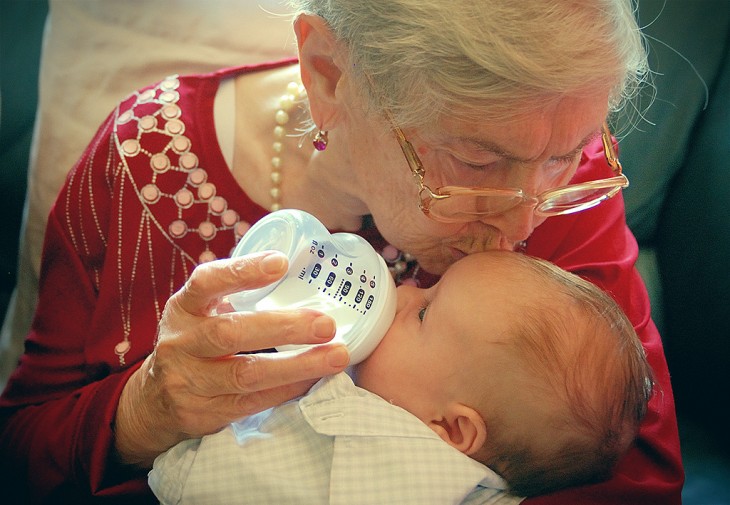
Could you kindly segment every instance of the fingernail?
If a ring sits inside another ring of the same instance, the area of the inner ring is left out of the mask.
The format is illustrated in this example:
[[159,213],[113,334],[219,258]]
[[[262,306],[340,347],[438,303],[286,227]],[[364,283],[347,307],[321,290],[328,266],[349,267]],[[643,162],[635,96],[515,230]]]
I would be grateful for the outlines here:
[[347,366],[349,363],[349,354],[347,350],[344,346],[336,346],[330,350],[327,354],[326,359],[328,364],[332,367],[338,368]]
[[260,264],[260,268],[263,273],[270,274],[280,273],[284,266],[285,262],[285,258],[282,254],[278,253],[274,253],[268,255],[261,260]]
[[330,339],[335,333],[336,328],[335,321],[330,317],[322,315],[316,318],[312,323],[312,327],[315,337],[322,339]]

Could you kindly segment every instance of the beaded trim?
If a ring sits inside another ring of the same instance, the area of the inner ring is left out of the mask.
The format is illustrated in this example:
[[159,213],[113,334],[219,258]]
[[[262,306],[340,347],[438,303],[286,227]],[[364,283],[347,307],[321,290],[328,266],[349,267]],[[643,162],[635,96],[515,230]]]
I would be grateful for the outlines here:
[[286,127],[290,120],[290,113],[292,109],[301,99],[306,93],[305,89],[302,85],[295,82],[290,82],[287,86],[286,93],[279,98],[277,109],[274,116],[276,125],[273,130],[274,138],[272,145],[273,155],[271,159],[271,186],[270,193],[272,202],[269,208],[272,212],[281,209],[281,187],[282,175],[281,171],[282,161],[281,155],[284,147],[283,140],[287,134]]
[[[175,259],[181,257],[186,277],[197,264],[214,260],[218,257],[210,248],[211,243],[222,231],[234,234],[233,244],[250,228],[250,223],[242,219],[236,211],[229,208],[226,198],[218,194],[216,186],[208,180],[208,172],[200,164],[191,141],[185,134],[186,127],[182,110],[178,103],[180,96],[178,90],[180,83],[177,75],[170,75],[155,87],[133,94],[134,102],[125,110],[118,108],[114,126],[114,138],[120,158],[118,176],[125,177],[121,187],[135,192],[143,209],[136,233],[136,247],[128,279],[123,278],[122,242],[133,240],[128,232],[121,236],[123,209],[121,194],[118,215],[120,235],[117,239],[119,294],[122,318],[123,340],[115,345],[114,352],[118,356],[120,365],[125,365],[125,356],[130,350],[132,288],[143,248],[147,246],[152,276],[150,280],[158,321],[163,308],[159,305],[158,295],[162,294],[161,288],[169,291],[168,296],[172,295],[173,286],[159,286],[155,275],[151,236],[152,230],[157,229],[177,252],[170,261],[170,279],[181,264]],[[160,222],[154,210],[156,206],[171,204],[177,208],[177,217],[168,222]],[[149,159],[149,173],[139,173],[139,161],[135,160],[135,172],[130,167],[133,158],[144,156]],[[191,235],[202,242],[203,250],[196,258],[189,255]],[[189,211],[194,208],[198,211],[204,205],[205,219],[193,221]],[[136,137],[125,125],[136,123]],[[131,231],[133,226],[131,218],[125,225]],[[145,146],[155,146],[155,152],[148,151]],[[184,237],[187,241],[185,247],[179,244]],[[120,137],[122,127],[125,133]]]

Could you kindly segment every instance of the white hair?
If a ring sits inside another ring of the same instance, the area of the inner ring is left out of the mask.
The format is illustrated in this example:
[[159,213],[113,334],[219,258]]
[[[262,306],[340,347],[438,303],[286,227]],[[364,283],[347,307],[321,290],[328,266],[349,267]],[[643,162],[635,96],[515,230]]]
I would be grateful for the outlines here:
[[[649,73],[643,37],[635,19],[632,0],[338,0],[289,0],[296,11],[319,15],[328,23],[337,39],[344,43],[348,67],[353,69],[352,78],[369,102],[369,109],[376,113],[387,107],[400,125],[415,127],[433,124],[443,115],[471,121],[507,119],[517,111],[525,112],[568,94],[574,95],[610,89],[609,108],[617,111],[628,97],[633,97]],[[372,79],[372,85],[365,79],[366,74]]]

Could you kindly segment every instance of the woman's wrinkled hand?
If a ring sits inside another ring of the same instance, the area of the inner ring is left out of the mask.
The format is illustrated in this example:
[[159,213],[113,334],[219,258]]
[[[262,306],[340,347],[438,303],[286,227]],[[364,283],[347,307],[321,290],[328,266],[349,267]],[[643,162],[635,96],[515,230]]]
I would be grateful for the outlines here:
[[120,398],[115,424],[116,450],[122,462],[149,468],[155,457],[179,441],[212,433],[233,421],[261,411],[303,394],[321,377],[344,370],[350,360],[346,348],[338,344],[318,346],[296,355],[274,352],[252,353],[284,344],[320,344],[330,341],[336,332],[333,318],[311,310],[255,312],[228,312],[224,296],[238,291],[262,287],[280,279],[287,269],[287,258],[280,253],[268,251],[237,258],[215,261],[198,266],[183,287],[168,300],[161,318],[155,350],[129,379]]

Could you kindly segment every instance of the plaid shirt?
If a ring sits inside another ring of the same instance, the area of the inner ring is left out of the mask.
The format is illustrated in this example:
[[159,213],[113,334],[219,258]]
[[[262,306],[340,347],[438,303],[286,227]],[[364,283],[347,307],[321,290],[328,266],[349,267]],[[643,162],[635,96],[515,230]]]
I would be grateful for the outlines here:
[[341,373],[321,380],[307,395],[229,426],[216,434],[180,443],[158,458],[149,476],[150,486],[163,504],[304,504],[444,504],[453,503],[513,505],[522,499],[506,494],[504,481],[488,468],[451,447],[412,414],[355,385],[346,373]]

